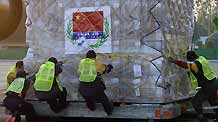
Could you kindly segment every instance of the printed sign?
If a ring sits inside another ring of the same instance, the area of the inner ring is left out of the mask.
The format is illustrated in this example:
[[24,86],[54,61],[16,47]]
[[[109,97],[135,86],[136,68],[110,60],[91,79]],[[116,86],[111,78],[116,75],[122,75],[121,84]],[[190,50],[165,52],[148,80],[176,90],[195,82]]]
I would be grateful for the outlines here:
[[112,53],[111,34],[111,23],[110,12],[110,8],[109,6],[105,6],[103,7],[94,7],[76,8],[72,8],[65,11],[65,54],[78,54],[85,53],[90,49],[94,50],[99,53]]

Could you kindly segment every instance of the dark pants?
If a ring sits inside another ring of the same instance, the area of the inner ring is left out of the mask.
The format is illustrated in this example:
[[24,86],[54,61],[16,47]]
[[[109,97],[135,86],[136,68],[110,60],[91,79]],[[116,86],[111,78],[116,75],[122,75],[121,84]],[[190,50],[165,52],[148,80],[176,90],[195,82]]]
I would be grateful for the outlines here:
[[87,107],[92,111],[94,111],[96,108],[96,102],[99,103],[101,103],[103,105],[105,112],[109,115],[111,115],[113,110],[113,106],[111,102],[110,102],[108,98],[104,92],[103,92],[101,93],[100,93],[96,96],[88,96],[82,95],[86,102]]
[[80,82],[79,89],[79,91],[82,96],[85,100],[87,106],[90,110],[94,111],[96,108],[96,102],[101,103],[103,105],[105,112],[109,115],[111,115],[113,110],[113,106],[104,92],[104,91],[106,88],[103,82],[101,77],[99,77],[101,76],[97,77],[95,81],[90,83]]
[[[218,84],[216,80],[214,82],[208,83],[205,87],[201,87],[203,88],[199,90],[192,100],[192,104],[194,108],[198,114],[202,114],[202,106],[203,102],[208,100],[211,106],[216,106],[218,105],[217,92]],[[216,118],[218,121],[218,110],[215,110],[216,114]]]
[[6,108],[11,111],[11,112],[15,117],[16,115],[16,121],[14,122],[21,122],[21,118],[20,115],[23,114],[26,116],[26,121],[28,122],[32,122],[36,121],[35,118],[35,112],[33,107],[32,104],[25,102],[23,98],[16,97],[12,96],[8,96],[3,100],[5,101],[3,101]]
[[66,109],[67,103],[66,99],[67,97],[67,92],[66,88],[62,87],[63,88],[63,92],[62,90],[61,92],[57,84],[54,81],[54,83],[51,90],[47,92],[41,91],[35,91],[35,93],[36,97],[40,100],[47,101],[47,103],[48,103],[50,107],[53,112],[57,113],[64,109],[65,107]]
[[46,100],[52,110],[56,113],[57,113],[64,109],[65,107],[66,109],[67,103],[66,99],[67,97],[67,93],[66,88],[63,88],[63,91],[59,93],[61,94],[57,95],[57,97],[51,98],[47,100]]

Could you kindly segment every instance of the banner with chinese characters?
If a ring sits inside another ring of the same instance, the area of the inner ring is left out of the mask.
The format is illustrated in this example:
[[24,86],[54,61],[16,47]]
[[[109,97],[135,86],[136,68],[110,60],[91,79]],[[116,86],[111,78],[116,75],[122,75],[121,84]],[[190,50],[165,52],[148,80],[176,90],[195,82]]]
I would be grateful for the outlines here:
[[111,32],[111,23],[110,12],[110,8],[109,6],[106,6],[102,7],[93,7],[73,8],[65,10],[65,19],[64,17],[65,25],[65,54],[80,54],[85,53],[90,49],[94,50],[99,53],[112,53]]

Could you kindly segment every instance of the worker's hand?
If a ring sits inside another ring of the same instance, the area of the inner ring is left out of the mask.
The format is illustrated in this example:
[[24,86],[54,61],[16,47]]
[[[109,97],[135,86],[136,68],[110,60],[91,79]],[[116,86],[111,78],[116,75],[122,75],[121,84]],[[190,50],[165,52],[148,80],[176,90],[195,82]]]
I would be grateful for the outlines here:
[[201,90],[203,88],[201,87],[197,87],[196,90],[197,92]]
[[167,58],[168,62],[173,63],[175,60],[170,56],[169,58],[168,56],[168,60]]
[[62,61],[58,61],[59,66],[60,65],[63,65],[64,62]]
[[110,64],[108,64],[107,67],[107,73],[111,72],[111,71],[113,68],[114,67]]
[[110,64],[108,64],[108,67],[111,69],[113,69],[113,66]]

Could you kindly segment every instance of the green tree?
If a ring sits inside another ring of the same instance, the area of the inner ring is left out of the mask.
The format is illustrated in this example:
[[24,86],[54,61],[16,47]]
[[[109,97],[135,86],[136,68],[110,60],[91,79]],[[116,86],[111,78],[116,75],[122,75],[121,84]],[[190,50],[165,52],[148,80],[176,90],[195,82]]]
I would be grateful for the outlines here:
[[205,43],[205,48],[214,48],[214,41],[212,40],[207,40]]
[[213,25],[212,21],[213,17],[217,12],[218,14],[218,1],[216,0],[195,0],[195,12],[196,22],[200,23],[201,26],[202,24],[207,31],[207,35],[209,36],[213,31],[214,27],[211,25]]
[[215,32],[217,32],[218,30],[218,16],[216,15],[214,15],[213,21]]
[[195,42],[199,40],[201,36],[207,36],[207,28],[199,22],[195,22],[194,32],[193,37],[193,41]]

